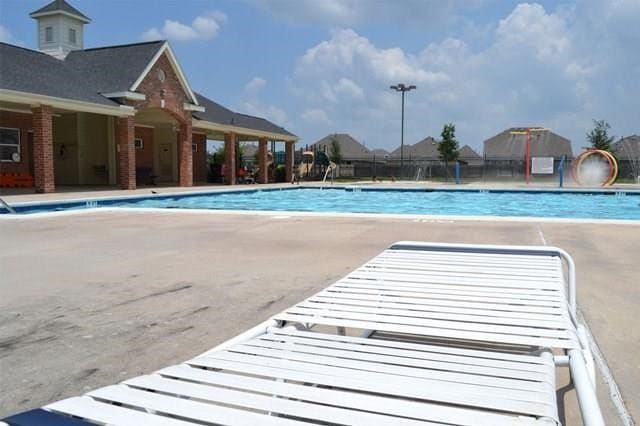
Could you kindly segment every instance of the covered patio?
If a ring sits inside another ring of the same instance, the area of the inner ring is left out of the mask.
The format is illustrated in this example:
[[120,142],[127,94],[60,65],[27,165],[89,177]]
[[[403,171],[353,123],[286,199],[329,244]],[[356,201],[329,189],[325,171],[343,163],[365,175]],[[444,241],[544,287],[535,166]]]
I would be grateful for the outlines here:
[[[234,112],[193,91],[167,41],[160,41],[74,51],[63,61],[37,52],[8,45],[0,45],[3,61],[0,83],[0,187],[32,188],[37,193],[54,193],[57,186],[116,187],[131,191],[139,185],[158,185],[188,187],[207,183],[208,168],[207,139],[225,141],[227,184],[235,185],[238,167],[235,154],[241,141],[257,141],[260,147],[258,162],[260,170],[259,182],[267,183],[268,141],[280,141],[286,143],[286,180],[292,180],[295,135],[265,119]],[[48,69],[48,75],[35,74],[27,78],[23,72],[25,66],[34,69]]]

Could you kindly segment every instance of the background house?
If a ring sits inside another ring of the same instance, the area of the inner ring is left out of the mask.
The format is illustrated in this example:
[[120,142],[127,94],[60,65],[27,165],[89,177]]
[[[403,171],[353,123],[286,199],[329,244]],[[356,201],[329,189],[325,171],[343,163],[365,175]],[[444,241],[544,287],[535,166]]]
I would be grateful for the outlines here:
[[640,136],[636,135],[632,135],[621,139],[618,141],[612,144],[612,150],[619,164],[619,172],[618,176],[621,178],[631,178],[640,184]]
[[[505,130],[483,142],[484,150],[483,156],[484,162],[484,177],[511,177],[524,175],[525,165],[525,155],[527,143],[526,127],[514,127]],[[530,145],[531,157],[554,157],[554,171],[564,156],[569,160],[573,158],[571,141],[547,129],[547,130],[531,132]]]

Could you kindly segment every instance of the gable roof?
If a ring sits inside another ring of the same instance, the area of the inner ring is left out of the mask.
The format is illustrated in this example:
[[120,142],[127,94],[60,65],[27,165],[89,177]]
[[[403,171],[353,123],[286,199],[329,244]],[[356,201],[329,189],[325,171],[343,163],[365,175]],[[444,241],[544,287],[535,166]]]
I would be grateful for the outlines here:
[[198,103],[197,98],[191,88],[169,44],[166,40],[157,41],[162,44],[160,48],[137,79],[128,90],[131,91],[136,91],[139,86],[162,54],[166,54],[171,65],[183,89],[193,103],[197,105]]
[[633,160],[637,161],[640,160],[640,136],[636,135],[632,135],[624,138],[612,144],[612,150],[616,156],[618,160]]
[[[41,95],[92,103],[109,106],[119,106],[115,102],[100,95],[92,86],[82,73],[71,66],[65,61],[60,60],[43,53],[0,42],[0,89],[31,93]],[[24,70],[37,70],[41,72],[28,72]]]
[[165,41],[154,41],[140,43],[112,46],[71,51],[63,61],[76,71],[81,74],[93,90],[99,93],[107,93],[128,91],[145,70],[164,45]]
[[439,153],[437,149],[437,142],[433,137],[429,136],[412,145],[405,144],[403,151],[400,146],[391,152],[390,156],[400,158],[401,154],[406,159],[410,157],[413,159],[423,158],[434,159],[439,159]]
[[322,147],[327,151],[331,149],[332,140],[337,140],[340,147],[342,156],[345,160],[354,159],[360,159],[372,157],[371,151],[358,141],[348,134],[337,134],[330,134],[315,142],[312,146]]
[[482,158],[480,154],[479,154],[468,145],[463,145],[459,150],[459,157],[462,158],[476,159],[480,159]]
[[[484,141],[484,155],[487,160],[496,159],[516,159],[520,160],[524,158],[527,136],[524,134],[514,134],[511,132],[526,132],[527,127],[512,127]],[[532,132],[531,137],[531,155],[535,157],[553,157],[558,159],[565,155],[571,158],[573,154],[570,140],[556,134],[549,130]]]
[[389,151],[386,150],[381,148],[375,148],[377,149],[370,150],[370,153],[378,157],[384,157],[389,155]]
[[91,19],[72,6],[64,0],[55,0],[50,3],[39,9],[31,13],[30,12],[30,17],[35,18],[42,16],[54,14],[58,12],[62,12],[73,16],[80,19],[86,23],[90,23]]
[[[179,77],[191,94],[193,103],[205,107],[205,112],[195,111],[191,115],[196,119],[229,126],[288,136],[287,140],[297,138],[294,134],[264,118],[234,112],[201,95],[192,92],[183,76],[168,44],[164,41],[148,42],[72,51],[65,59],[61,60],[40,52],[0,42],[0,90],[20,92],[11,96],[18,96],[22,93],[34,94],[119,108],[127,108],[103,95],[106,94],[131,91],[141,81],[161,55],[166,52]],[[37,72],[25,72],[25,70],[37,70]]]

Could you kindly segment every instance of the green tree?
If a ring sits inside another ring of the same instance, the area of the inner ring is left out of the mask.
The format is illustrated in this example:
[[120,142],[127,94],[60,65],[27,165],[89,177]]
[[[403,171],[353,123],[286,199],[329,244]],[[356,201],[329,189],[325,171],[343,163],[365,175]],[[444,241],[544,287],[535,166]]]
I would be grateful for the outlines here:
[[341,151],[341,147],[338,139],[334,136],[331,140],[330,152],[329,154],[330,160],[336,164],[341,164],[343,160],[342,152]]
[[[225,153],[224,144],[223,146],[218,147],[214,153],[209,155],[209,162],[213,164],[222,165],[225,159]],[[236,151],[236,166],[240,168],[242,158],[244,155],[244,148],[241,144]]]
[[448,168],[448,164],[458,159],[459,153],[458,142],[455,138],[455,126],[452,122],[444,125],[441,135],[442,139],[438,144],[438,149],[440,156],[440,160],[444,162],[447,175],[447,179],[449,173]]
[[611,145],[616,137],[610,135],[609,137],[608,132],[611,128],[608,122],[604,120],[597,120],[593,119],[594,128],[590,132],[586,134],[586,138],[588,142],[592,148],[606,151],[611,152]]

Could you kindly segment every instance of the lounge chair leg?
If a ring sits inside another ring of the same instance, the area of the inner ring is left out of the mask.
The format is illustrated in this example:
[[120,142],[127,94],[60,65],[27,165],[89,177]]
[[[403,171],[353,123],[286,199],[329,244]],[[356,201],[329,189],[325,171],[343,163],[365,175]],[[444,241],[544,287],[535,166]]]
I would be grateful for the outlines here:
[[584,423],[587,426],[603,426],[605,425],[594,388],[592,384],[583,354],[581,350],[574,349],[569,351],[569,365],[572,379],[574,383]]

